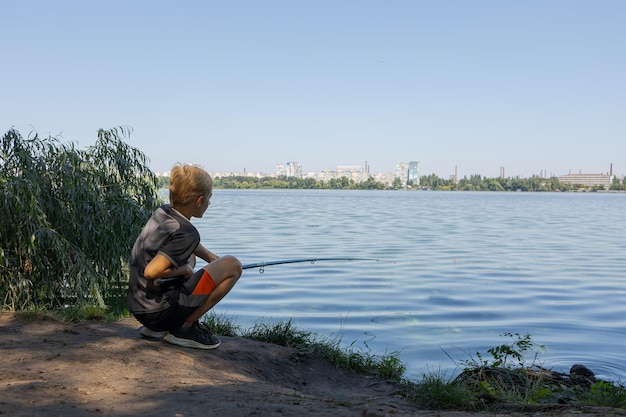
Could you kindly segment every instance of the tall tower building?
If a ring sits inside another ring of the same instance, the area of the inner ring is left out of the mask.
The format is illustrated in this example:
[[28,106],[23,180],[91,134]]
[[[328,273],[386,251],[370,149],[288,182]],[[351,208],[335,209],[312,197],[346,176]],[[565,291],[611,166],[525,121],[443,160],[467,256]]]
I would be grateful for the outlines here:
[[407,184],[409,184],[413,186],[419,186],[420,184],[419,161],[410,161],[408,164],[407,180]]

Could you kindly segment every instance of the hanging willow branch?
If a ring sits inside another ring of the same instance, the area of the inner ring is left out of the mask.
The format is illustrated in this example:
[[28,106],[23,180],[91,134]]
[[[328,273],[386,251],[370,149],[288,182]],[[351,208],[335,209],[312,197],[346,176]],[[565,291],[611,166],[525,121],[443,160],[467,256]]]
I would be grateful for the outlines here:
[[122,141],[132,133],[128,126],[100,131],[95,145],[85,150],[78,150],[73,143],[61,143],[58,138],[39,139],[38,135],[25,139],[15,130],[8,131],[0,142],[0,302],[3,308],[23,309],[33,305],[51,307],[82,302],[101,304],[124,297],[126,289],[125,263],[136,235],[160,202],[157,192],[157,177],[148,169],[145,155]]

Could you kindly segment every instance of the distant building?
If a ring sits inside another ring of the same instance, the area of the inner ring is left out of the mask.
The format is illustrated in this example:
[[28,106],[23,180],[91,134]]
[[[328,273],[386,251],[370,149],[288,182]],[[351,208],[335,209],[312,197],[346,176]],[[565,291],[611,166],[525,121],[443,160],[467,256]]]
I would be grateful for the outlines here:
[[368,169],[367,162],[365,167],[357,165],[345,165],[337,166],[335,170],[329,169],[323,170],[315,176],[316,180],[325,182],[334,179],[346,178],[357,183],[366,181],[370,175]]
[[337,166],[336,170],[338,174],[345,174],[360,173],[364,172],[364,171],[363,167],[356,165],[339,165],[341,166]]
[[400,179],[403,188],[409,184],[413,184],[413,186],[417,186],[420,184],[419,175],[419,162],[415,161],[409,162],[399,162],[396,166],[396,170],[395,177]]
[[420,184],[419,161],[412,161],[410,162],[409,163],[408,170],[407,183],[412,185],[415,186],[419,186]]
[[614,176],[607,174],[584,174],[580,173],[578,174],[571,174],[563,175],[558,177],[559,182],[564,183],[579,185],[587,187],[599,186],[603,186],[608,189],[612,184]]
[[406,186],[408,179],[408,172],[409,164],[405,162],[398,162],[400,163],[396,164],[395,177],[396,178],[400,179],[402,187],[406,187]]
[[300,163],[294,162],[287,162],[283,164],[277,164],[275,172],[276,176],[281,176],[301,178],[303,177],[302,172],[302,167]]
[[393,173],[388,172],[390,173],[377,173],[371,176],[373,177],[375,181],[383,183],[387,185],[388,186],[392,186],[394,177]]

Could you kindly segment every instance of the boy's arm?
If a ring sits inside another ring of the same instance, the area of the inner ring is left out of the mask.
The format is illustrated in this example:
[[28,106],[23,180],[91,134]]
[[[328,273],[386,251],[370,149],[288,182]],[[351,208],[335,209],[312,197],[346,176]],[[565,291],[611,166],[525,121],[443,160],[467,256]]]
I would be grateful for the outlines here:
[[178,268],[175,267],[167,258],[160,254],[157,254],[148,264],[145,268],[143,274],[146,279],[153,280],[159,278],[169,278],[182,276],[186,279],[193,274],[193,268],[189,263]]
[[219,256],[218,256],[207,249],[200,243],[194,252],[195,255],[208,263],[212,262],[219,258]]

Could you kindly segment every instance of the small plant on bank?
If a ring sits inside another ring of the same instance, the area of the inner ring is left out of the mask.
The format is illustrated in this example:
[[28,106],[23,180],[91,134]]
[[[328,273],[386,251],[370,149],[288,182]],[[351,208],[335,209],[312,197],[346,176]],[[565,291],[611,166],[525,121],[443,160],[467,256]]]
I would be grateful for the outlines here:
[[[569,375],[555,372],[537,365],[538,353],[545,350],[544,346],[535,344],[528,334],[524,335],[505,333],[512,341],[486,350],[492,358],[477,352],[473,358],[462,362],[464,366],[463,372],[451,381],[440,374],[425,375],[420,383],[405,383],[407,396],[422,407],[436,409],[465,409],[475,411],[489,410],[494,411],[506,404],[512,404],[521,409],[538,404],[546,407],[568,405],[574,406],[585,405],[616,407],[626,407],[626,390],[623,385],[597,380],[590,371],[581,377],[579,373],[574,371],[574,367],[587,369],[580,365],[574,365]],[[529,352],[533,353],[530,363],[525,359]]]
[[530,350],[534,351],[532,362],[530,364],[531,367],[536,365],[539,354],[545,350],[545,346],[535,344],[529,334],[521,335],[518,333],[515,334],[507,332],[502,335],[513,340],[511,343],[507,343],[488,349],[487,352],[492,355],[490,359],[486,359],[480,352],[476,352],[476,359],[471,359],[460,362],[465,365],[464,370],[468,370],[478,368],[504,368],[508,369],[519,368],[527,368],[525,356]]
[[[476,351],[476,357],[462,362],[464,366],[464,370],[453,382],[460,385],[475,393],[476,405],[482,408],[490,403],[505,402],[526,404],[531,403],[543,402],[551,395],[551,391],[546,389],[543,385],[542,373],[532,371],[542,369],[537,366],[538,354],[546,349],[543,345],[536,345],[529,334],[507,333],[502,334],[512,341],[486,350],[492,356],[488,358]],[[528,364],[525,357],[532,351],[532,361]]]

